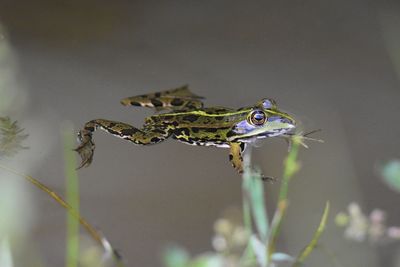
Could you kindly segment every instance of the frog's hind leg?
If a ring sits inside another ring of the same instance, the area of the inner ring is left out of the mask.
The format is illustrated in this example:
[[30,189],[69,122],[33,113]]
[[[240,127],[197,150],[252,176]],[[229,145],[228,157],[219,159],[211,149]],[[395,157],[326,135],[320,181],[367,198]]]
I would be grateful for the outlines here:
[[85,166],[89,166],[92,161],[95,148],[95,145],[92,139],[92,134],[98,129],[100,129],[115,136],[132,142],[138,145],[149,145],[158,143],[168,138],[171,134],[170,130],[162,127],[152,128],[146,126],[142,129],[139,129],[127,124],[120,122],[101,119],[97,119],[88,122],[85,124],[83,129],[79,131],[78,136],[79,146],[75,149],[81,157],[82,161],[78,169]]
[[196,95],[191,92],[190,91],[187,85],[181,87],[164,91],[142,95],[125,98],[121,100],[121,104],[125,106],[137,106],[154,108],[158,111],[168,110],[166,111],[175,110],[185,110],[198,109],[203,107],[202,97]]

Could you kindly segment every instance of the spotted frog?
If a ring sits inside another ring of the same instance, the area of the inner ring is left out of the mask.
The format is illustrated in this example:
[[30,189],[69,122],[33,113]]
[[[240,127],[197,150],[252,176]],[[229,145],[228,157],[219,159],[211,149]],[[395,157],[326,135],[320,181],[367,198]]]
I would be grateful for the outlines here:
[[93,159],[95,145],[92,139],[93,132],[100,128],[110,134],[138,145],[150,145],[159,143],[170,137],[187,144],[201,146],[214,146],[230,149],[229,159],[233,166],[239,173],[243,173],[243,159],[242,154],[248,144],[252,143],[259,139],[286,135],[295,128],[295,121],[290,115],[278,110],[275,100],[264,98],[252,106],[236,109],[217,107],[204,108],[202,100],[204,98],[191,93],[187,85],[175,89],[143,95],[130,97],[121,100],[121,104],[127,106],[137,106],[154,108],[158,111],[165,111],[146,118],[144,124],[141,129],[137,128],[125,123],[103,119],[97,119],[87,122],[78,134],[79,145],[76,149],[83,160],[78,168],[90,165]]

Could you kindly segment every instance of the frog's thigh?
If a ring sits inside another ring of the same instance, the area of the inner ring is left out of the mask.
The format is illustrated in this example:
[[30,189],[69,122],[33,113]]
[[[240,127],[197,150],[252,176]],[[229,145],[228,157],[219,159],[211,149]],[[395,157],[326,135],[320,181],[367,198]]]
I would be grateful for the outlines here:
[[240,173],[243,173],[243,161],[242,152],[243,152],[245,148],[245,144],[244,143],[234,142],[235,143],[230,143],[230,150],[229,159],[234,168]]
[[156,129],[148,128],[138,129],[128,124],[120,122],[107,120],[103,119],[97,119],[89,122],[85,124],[85,130],[92,132],[99,128],[115,136],[132,142],[136,144],[143,145],[159,143],[169,137],[171,135],[167,129],[162,129],[154,128]]

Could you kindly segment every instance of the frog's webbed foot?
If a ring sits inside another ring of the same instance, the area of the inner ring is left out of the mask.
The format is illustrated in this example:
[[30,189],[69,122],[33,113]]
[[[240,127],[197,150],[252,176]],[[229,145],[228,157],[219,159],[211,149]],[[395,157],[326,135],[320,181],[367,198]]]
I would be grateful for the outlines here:
[[92,162],[95,148],[95,144],[92,140],[92,132],[88,130],[84,129],[80,131],[79,130],[78,136],[79,146],[75,149],[74,150],[80,155],[81,159],[81,164],[76,168],[78,169],[89,166]]

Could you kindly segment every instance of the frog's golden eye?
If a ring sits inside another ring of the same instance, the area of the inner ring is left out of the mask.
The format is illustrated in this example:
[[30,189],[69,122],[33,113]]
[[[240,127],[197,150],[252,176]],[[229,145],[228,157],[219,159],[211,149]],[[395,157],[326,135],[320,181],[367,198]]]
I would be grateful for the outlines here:
[[251,112],[249,117],[249,121],[252,125],[259,126],[264,124],[267,118],[266,114],[263,111],[259,110],[255,110]]

